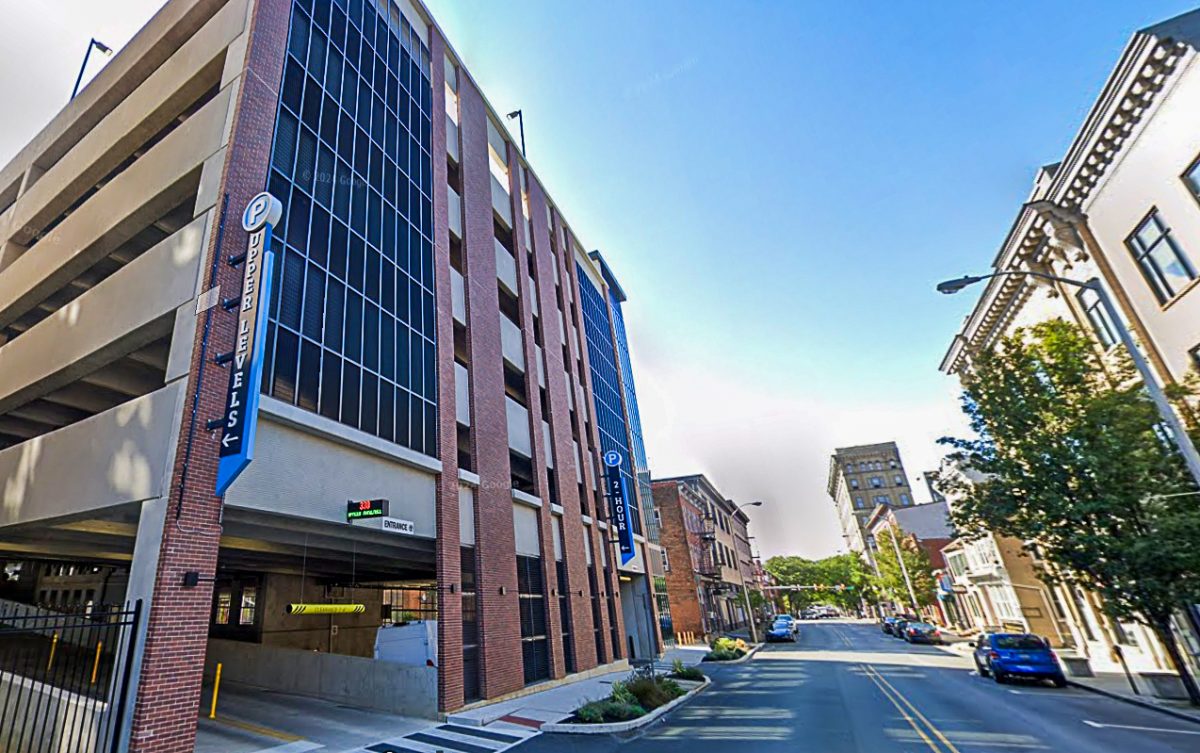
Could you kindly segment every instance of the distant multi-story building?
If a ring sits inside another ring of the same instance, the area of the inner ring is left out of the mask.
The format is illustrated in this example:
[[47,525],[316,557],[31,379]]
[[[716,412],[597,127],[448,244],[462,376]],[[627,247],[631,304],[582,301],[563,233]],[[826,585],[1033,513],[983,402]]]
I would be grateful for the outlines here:
[[[0,559],[83,565],[89,581],[52,566],[38,585],[5,591],[52,604],[124,599],[142,605],[126,691],[107,700],[125,709],[120,736],[134,752],[192,749],[203,674],[225,656],[225,678],[270,686],[273,667],[319,653],[345,677],[385,672],[387,693],[347,680],[337,702],[431,716],[545,681],[658,654],[667,606],[662,561],[622,310],[625,294],[605,260],[580,239],[431,15],[420,1],[170,0],[0,173]],[[373,664],[378,626],[413,614],[437,623],[435,656],[411,666]],[[633,540],[617,547],[600,455],[617,451]],[[273,276],[265,276],[264,214],[243,212],[264,190],[273,196]],[[258,432],[240,476],[217,483],[243,434],[229,429],[235,424]],[[330,616],[284,610],[294,600],[362,608]],[[116,567],[123,577],[92,583],[91,573]],[[323,695],[316,683],[297,691]]]
[[748,518],[735,502],[727,498],[702,474],[653,480],[652,484],[654,499],[661,518],[661,536],[668,560],[666,579],[675,630],[700,636],[717,634],[746,627],[749,619],[746,588],[754,586],[754,565],[749,546]]
[[849,549],[870,558],[872,544],[865,524],[878,506],[907,507],[913,504],[912,493],[899,451],[895,441],[837,449],[831,457],[826,489],[834,504],[843,535]]

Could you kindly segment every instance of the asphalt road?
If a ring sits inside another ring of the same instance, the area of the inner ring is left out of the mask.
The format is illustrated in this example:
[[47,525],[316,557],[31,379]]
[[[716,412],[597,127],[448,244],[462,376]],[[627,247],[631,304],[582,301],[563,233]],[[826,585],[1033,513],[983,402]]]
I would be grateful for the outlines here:
[[747,663],[713,669],[714,685],[664,720],[630,737],[544,734],[514,749],[520,753],[730,753],[1015,753],[1023,751],[1054,751],[1058,753],[1195,753],[1200,750],[1200,725],[1077,689],[1030,685],[1000,685],[976,675],[970,660],[936,647],[912,646],[882,634],[876,626],[859,623],[823,621],[802,624],[799,643],[770,645]]

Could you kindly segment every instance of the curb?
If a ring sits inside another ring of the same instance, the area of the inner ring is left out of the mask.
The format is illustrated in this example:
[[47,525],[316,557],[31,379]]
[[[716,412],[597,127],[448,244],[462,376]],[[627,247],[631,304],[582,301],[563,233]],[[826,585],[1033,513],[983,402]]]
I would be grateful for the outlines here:
[[737,659],[720,661],[703,661],[697,666],[701,667],[706,666],[715,667],[731,665],[743,663],[750,660],[758,651],[762,649],[765,644],[760,643],[752,646],[745,655]]
[[1068,678],[1067,685],[1116,700],[1151,710],[1196,724],[1200,724],[1200,717],[1195,715],[1175,710],[1155,703],[1134,698],[1126,695],[1105,690],[1074,681]]
[[542,725],[540,729],[542,733],[558,733],[594,735],[620,733],[646,726],[689,700],[712,684],[711,678],[706,676],[704,682],[683,695],[639,718],[623,722],[592,724],[551,723]]

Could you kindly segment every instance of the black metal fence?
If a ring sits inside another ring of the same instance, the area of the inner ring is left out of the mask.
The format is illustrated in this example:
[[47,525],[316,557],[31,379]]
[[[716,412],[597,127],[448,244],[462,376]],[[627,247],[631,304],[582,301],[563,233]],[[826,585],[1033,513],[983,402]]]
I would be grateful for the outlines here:
[[0,753],[112,753],[118,750],[120,731],[128,713],[125,702],[142,602],[123,605],[90,606],[69,612],[55,611],[9,602],[0,602]]

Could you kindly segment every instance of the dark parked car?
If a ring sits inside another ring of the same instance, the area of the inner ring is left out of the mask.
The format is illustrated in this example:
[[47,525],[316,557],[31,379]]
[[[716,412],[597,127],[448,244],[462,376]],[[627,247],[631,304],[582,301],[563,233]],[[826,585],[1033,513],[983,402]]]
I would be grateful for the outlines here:
[[777,620],[772,625],[767,632],[766,638],[767,642],[796,642],[796,633],[792,627],[792,623],[786,620]]
[[903,632],[909,621],[905,618],[901,617],[897,617],[892,625],[891,635],[898,638],[903,638]]
[[880,627],[881,631],[886,634],[892,634],[894,625],[897,620],[896,616],[886,616],[881,620]]
[[908,622],[902,635],[903,639],[910,643],[917,643],[940,644],[943,642],[940,632],[937,627],[929,623],[921,622]]
[[1057,687],[1063,687],[1068,683],[1055,654],[1045,640],[1033,634],[1000,633],[988,634],[984,633],[971,644],[974,648],[974,660],[980,675],[984,677],[991,676],[999,684],[1013,678],[1025,678],[1039,680],[1049,680]]

